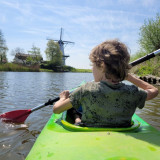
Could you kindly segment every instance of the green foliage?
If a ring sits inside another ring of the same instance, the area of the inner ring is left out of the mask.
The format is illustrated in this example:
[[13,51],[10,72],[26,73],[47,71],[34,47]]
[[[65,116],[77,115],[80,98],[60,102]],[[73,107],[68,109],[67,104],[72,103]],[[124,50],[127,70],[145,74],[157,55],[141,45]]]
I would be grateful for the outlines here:
[[40,66],[41,69],[50,70],[58,72],[58,71],[62,71],[62,66],[57,66],[53,64],[49,61],[44,61],[46,62],[43,62]]
[[[92,73],[92,70],[90,69],[76,69],[75,72],[88,73]],[[73,70],[73,72],[74,72],[74,71]]]
[[140,34],[139,34],[140,36],[139,43],[142,50],[144,50],[144,52],[149,53],[160,48],[160,17],[158,13],[155,19],[151,18],[152,19],[145,20],[144,24],[140,29]]
[[36,63],[35,62],[34,59],[30,56],[28,56],[26,60],[26,63],[31,65],[32,64]]
[[56,67],[56,65],[53,69],[52,67],[49,63],[45,63],[41,65],[41,71],[52,71],[50,70],[57,72],[57,71],[60,72],[77,72],[90,73],[93,72],[89,69],[77,69],[73,67],[69,66],[64,66]]
[[152,74],[154,69],[153,66],[145,65],[144,65],[140,67],[135,73],[140,76],[144,76],[150,74]]
[[87,69],[77,69],[73,67],[69,66],[63,66],[62,69],[62,71],[75,72],[89,73],[93,72],[91,71],[93,70]]
[[0,29],[0,63],[6,63],[7,61],[7,57],[6,53],[8,50],[7,45],[6,47],[6,42],[3,35],[2,31]]
[[[140,37],[139,41],[140,47],[140,51],[135,54],[131,56],[131,62],[148,54],[160,48],[160,17],[158,13],[155,19],[152,18],[152,19],[145,20],[144,24],[140,29]],[[156,76],[160,76],[160,57],[156,57],[154,58],[153,58],[147,62],[145,62],[142,64],[135,67],[136,69],[133,68],[132,71],[137,74],[141,76],[148,75],[146,74],[151,74]]]
[[40,48],[39,48],[34,45],[32,45],[31,51],[29,51],[27,52],[33,55],[39,55],[40,56],[41,55],[40,50]]
[[56,44],[53,40],[49,40],[47,44],[47,47],[45,51],[47,58],[48,62],[49,60],[49,65],[53,68],[57,66],[61,66],[62,64],[62,53],[57,42]]
[[133,72],[138,75],[140,76],[151,75],[160,76],[160,66],[158,62],[159,61],[157,57],[156,57],[152,59],[137,66],[132,68],[132,72]]
[[146,53],[142,51],[138,51],[137,53],[131,56],[130,61],[131,62],[132,62],[146,55]]
[[41,55],[40,48],[39,48],[34,45],[32,45],[32,47],[30,51],[27,52],[32,55],[28,57],[27,58],[27,63],[32,64],[39,64],[43,59]]
[[63,66],[63,70],[66,71],[75,72],[77,70],[73,67],[69,66]]
[[53,70],[47,69],[40,69],[40,72],[53,72]]

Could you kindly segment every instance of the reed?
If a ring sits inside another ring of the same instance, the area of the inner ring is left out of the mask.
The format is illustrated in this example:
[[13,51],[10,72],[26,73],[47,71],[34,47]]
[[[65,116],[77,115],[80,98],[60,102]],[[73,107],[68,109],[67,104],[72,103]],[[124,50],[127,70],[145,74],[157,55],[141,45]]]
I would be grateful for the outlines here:
[[40,70],[38,65],[34,66],[25,66],[17,64],[11,63],[7,63],[3,64],[0,64],[0,71],[6,71],[21,72],[39,72]]

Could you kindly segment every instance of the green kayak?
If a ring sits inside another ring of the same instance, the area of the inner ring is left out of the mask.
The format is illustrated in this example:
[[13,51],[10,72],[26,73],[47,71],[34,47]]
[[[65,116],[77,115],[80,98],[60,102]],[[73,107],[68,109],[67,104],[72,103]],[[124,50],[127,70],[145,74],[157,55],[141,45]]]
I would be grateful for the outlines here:
[[135,113],[132,119],[132,126],[128,128],[100,128],[80,127],[74,125],[66,111],[60,114],[53,114],[46,125],[37,139],[30,152],[26,158],[26,160],[152,160],[160,160],[160,131],[154,128],[139,117]]
[[136,115],[133,116],[133,121],[137,122],[130,128],[118,128],[116,132],[116,128],[100,128],[95,128],[95,131],[91,128],[75,126],[69,123],[65,120],[66,112],[59,115],[53,114],[52,116],[46,125],[37,139],[34,145],[26,159],[27,160],[47,160],[51,159],[60,160],[70,160],[74,159],[81,160],[88,160],[92,159],[97,160],[141,160],[160,160],[160,132],[151,126]]

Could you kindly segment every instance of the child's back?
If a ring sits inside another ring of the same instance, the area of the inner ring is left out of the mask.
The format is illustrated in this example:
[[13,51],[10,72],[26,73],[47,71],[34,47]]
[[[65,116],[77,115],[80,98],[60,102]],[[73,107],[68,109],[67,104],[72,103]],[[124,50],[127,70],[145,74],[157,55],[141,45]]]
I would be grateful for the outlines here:
[[127,85],[123,83],[120,83],[116,85],[114,85],[105,81],[100,81],[102,82],[90,82],[83,86],[72,94],[70,96],[70,100],[74,108],[78,109],[81,104],[82,106],[83,112],[82,117],[82,121],[86,126],[103,127],[126,127],[131,125],[131,118],[135,111],[137,107],[141,109],[143,108],[147,95],[145,91],[138,88],[133,85]]
[[[91,52],[89,57],[93,65],[92,69],[94,78],[94,82],[90,82],[83,86],[78,89],[69,96],[69,92],[65,91],[60,94],[60,99],[54,106],[53,111],[56,113],[60,113],[73,107],[77,109],[80,106],[82,106],[83,112],[82,117],[82,121],[85,125],[89,126],[93,126],[120,127],[126,127],[131,125],[131,119],[137,107],[141,109],[143,108],[146,100],[150,100],[158,95],[158,89],[151,85],[139,79],[128,73],[128,72],[131,67],[129,64],[130,56],[127,47],[122,43],[117,40],[113,40],[109,41],[106,41],[95,47]],[[128,80],[135,85],[127,85],[121,82],[124,80]],[[76,118],[75,122],[81,122],[79,115],[74,117]]]

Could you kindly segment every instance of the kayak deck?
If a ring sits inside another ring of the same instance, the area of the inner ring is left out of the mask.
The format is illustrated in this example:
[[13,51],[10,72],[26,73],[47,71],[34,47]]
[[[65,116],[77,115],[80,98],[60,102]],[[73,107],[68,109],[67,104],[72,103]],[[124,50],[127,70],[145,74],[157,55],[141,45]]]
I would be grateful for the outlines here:
[[70,160],[74,159],[81,160],[81,159],[86,160],[92,159],[93,160],[149,160],[151,159],[158,160],[160,156],[160,132],[148,124],[135,114],[132,119],[140,122],[140,127],[135,128],[134,130],[122,132],[117,132],[108,130],[106,131],[84,132],[80,131],[72,131],[71,129],[67,129],[61,121],[64,117],[60,114],[53,114],[48,122],[37,139],[34,145],[26,159],[27,160],[33,160],[37,159],[46,160],[53,159],[60,160],[64,159],[66,160]]

